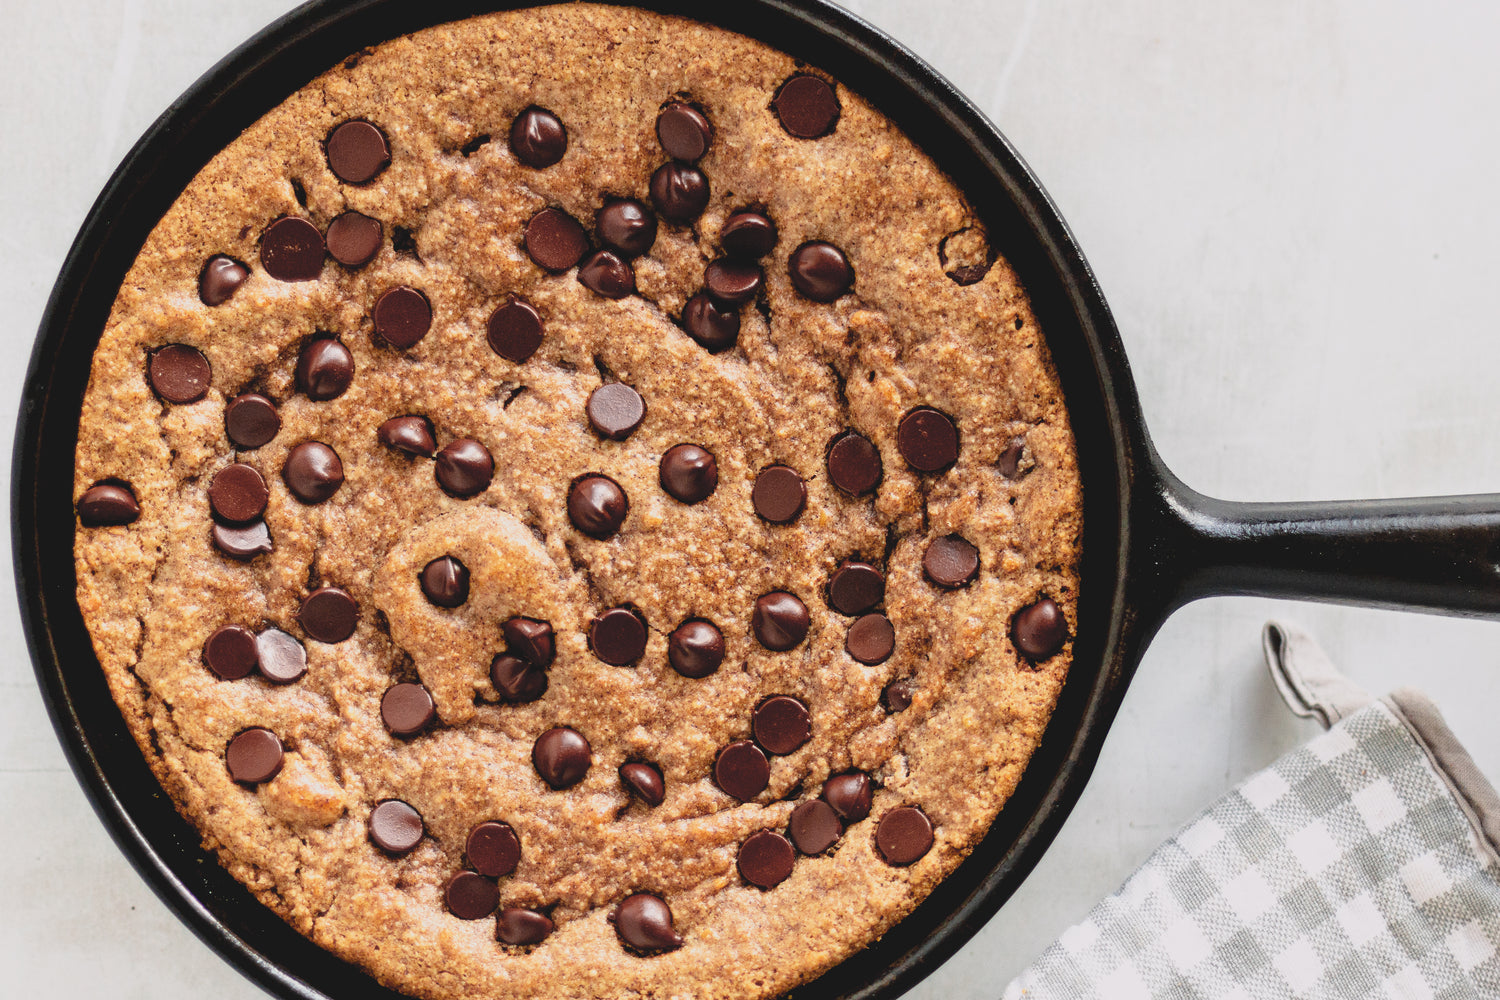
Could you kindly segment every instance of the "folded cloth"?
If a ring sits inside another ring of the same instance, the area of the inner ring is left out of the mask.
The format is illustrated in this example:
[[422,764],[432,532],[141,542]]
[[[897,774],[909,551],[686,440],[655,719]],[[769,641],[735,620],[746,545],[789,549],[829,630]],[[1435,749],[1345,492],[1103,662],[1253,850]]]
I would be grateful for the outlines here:
[[1266,662],[1294,712],[1319,719],[1328,731],[1249,778],[1162,845],[1120,888],[1056,941],[1004,991],[1004,1000],[1102,1000],[1228,998],[1500,998],[1500,799],[1426,697],[1406,689],[1375,701],[1337,671],[1311,638],[1293,627],[1271,623],[1265,629]]

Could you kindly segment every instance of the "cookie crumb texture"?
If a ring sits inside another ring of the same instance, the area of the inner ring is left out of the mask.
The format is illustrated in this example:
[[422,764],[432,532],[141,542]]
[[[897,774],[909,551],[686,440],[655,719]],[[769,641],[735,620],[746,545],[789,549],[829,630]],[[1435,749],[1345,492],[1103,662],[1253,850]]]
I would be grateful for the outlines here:
[[444,24],[352,57],[288,99],[213,159],[160,221],[128,274],[97,350],[81,419],[76,478],[78,599],[117,702],[163,785],[237,878],[305,935],[415,997],[766,997],[801,984],[882,935],[962,860],[1011,794],[1056,702],[1071,656],[1082,513],[1075,455],[1061,391],[1024,293],[951,180],[874,108],[827,76],[757,42],[688,21],[601,6],[563,5]]

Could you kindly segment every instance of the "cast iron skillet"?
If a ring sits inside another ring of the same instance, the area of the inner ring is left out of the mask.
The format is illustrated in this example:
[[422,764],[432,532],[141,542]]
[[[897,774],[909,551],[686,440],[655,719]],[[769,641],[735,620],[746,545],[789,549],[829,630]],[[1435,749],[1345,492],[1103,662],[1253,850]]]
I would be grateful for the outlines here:
[[[1426,610],[1449,614],[1500,616],[1500,495],[1328,504],[1232,504],[1207,498],[1186,487],[1162,465],[1149,440],[1115,324],[1077,245],[1045,193],[1011,146],[965,97],[897,42],[823,0],[749,0],[700,6],[688,0],[644,0],[641,6],[704,20],[750,35],[820,67],[885,111],[956,180],[1026,283],[1062,379],[1077,441],[1086,502],[1081,593],[1071,674],[1046,735],[1015,794],[971,857],[886,938],[796,992],[798,996],[891,998],[908,989],[953,953],[987,920],[1033,868],[1081,792],[1143,648],[1170,611],[1206,594],[1252,594]],[[30,364],[14,453],[13,535],[18,589],[28,641],[57,731],[102,820],[142,874],[197,934],[263,987],[285,998],[397,997],[360,971],[310,943],[259,903],[200,847],[198,833],[176,813],[129,736],[97,664],[74,597],[72,484],[78,417],[93,352],[117,288],[152,226],[204,163],[249,124],[307,81],[360,48],[422,27],[513,4],[491,0],[316,0],[262,31],[198,81],[151,127],[111,178],[71,249],[48,305]]]

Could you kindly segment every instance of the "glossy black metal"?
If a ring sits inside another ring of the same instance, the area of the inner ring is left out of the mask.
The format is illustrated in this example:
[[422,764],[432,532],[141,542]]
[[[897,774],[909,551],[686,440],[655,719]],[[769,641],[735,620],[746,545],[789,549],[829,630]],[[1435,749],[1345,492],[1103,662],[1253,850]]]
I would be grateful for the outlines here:
[[[888,37],[823,0],[742,0],[731,5],[649,0],[640,6],[702,19],[751,35],[825,69],[879,106],[940,163],[964,190],[1028,288],[1067,394],[1085,489],[1084,564],[1072,671],[1049,728],[1017,791],[974,853],[918,909],[879,942],[795,993],[810,997],[894,998],[940,964],[985,922],[1034,866],[1080,794],[1144,645],[1172,608],[1209,593],[1256,593],[1500,616],[1495,544],[1500,537],[1500,497],[1329,505],[1233,505],[1201,497],[1164,469],[1150,446],[1114,322],[1077,246],[1040,185],[993,125],[936,73]],[[395,997],[364,974],[307,941],[261,905],[200,847],[196,830],[178,815],[139,754],[103,681],[74,597],[72,467],[88,363],[117,288],[154,222],[211,155],[291,92],[358,49],[404,32],[511,4],[472,0],[315,0],[254,37],[193,86],[149,130],[109,181],[71,250],[47,308],[28,372],[13,466],[13,544],[23,619],[40,683],[75,771],[118,843],[166,902],[205,940],[272,993],[289,998]]]

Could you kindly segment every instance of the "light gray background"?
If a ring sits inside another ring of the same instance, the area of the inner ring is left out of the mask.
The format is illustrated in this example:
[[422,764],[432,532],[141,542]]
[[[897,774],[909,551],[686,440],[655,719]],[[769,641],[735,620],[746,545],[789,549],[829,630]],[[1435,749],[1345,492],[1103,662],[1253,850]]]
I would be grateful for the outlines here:
[[[864,0],[849,5],[930,60],[1000,124],[1048,187],[1090,257],[1120,324],[1155,438],[1168,463],[1192,486],[1232,499],[1320,499],[1486,491],[1500,488],[1499,338],[1494,315],[1500,214],[1500,75],[1494,56],[1500,10],[1494,3],[1292,0],[1205,4],[1199,0]],[[1500,625],[1246,600],[1212,600],[1177,613],[1147,654],[1081,803],[1033,876],[976,940],[912,995],[927,998],[990,998],[1029,958],[1115,885],[1165,836],[1240,778],[1313,734],[1282,710],[1258,662],[1257,629],[1269,614],[1302,620],[1368,688],[1418,685],[1434,696],[1485,772],[1500,777]],[[10,362],[0,375],[1,432],[15,413],[24,366],[47,293],[74,234],[109,173],[146,126],[205,69],[292,4],[282,0],[3,0],[0,63],[0,341]],[[0,843],[9,857],[0,887],[0,965],[15,996],[230,999],[261,995],[171,917],[112,845],[69,772],[37,694],[7,582],[0,606]]]

